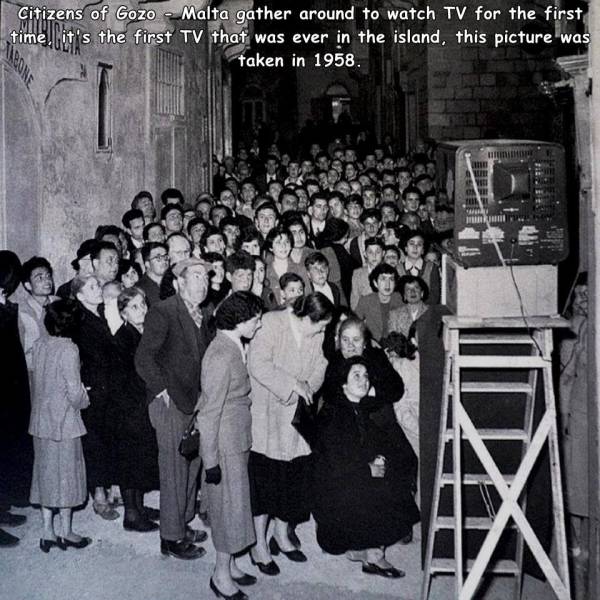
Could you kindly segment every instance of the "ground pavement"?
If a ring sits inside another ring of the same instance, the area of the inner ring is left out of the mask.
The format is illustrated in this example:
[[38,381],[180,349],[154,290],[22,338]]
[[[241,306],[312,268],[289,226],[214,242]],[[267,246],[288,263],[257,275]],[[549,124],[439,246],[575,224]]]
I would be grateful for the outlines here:
[[[93,539],[93,544],[83,550],[51,548],[49,555],[42,553],[38,547],[41,530],[41,517],[33,508],[12,510],[28,516],[28,521],[24,526],[8,530],[22,538],[20,546],[10,549],[0,549],[0,600],[201,600],[215,598],[208,586],[214,559],[214,550],[209,538],[204,545],[208,554],[199,560],[187,561],[161,557],[158,531],[144,534],[123,531],[122,520],[108,522],[95,515],[89,503],[86,508],[74,514],[74,530]],[[280,555],[277,560],[282,572],[277,578],[261,575],[245,555],[237,563],[246,571],[258,576],[258,584],[244,589],[252,600],[418,600],[421,582],[419,527],[415,528],[415,541],[406,546],[396,545],[387,551],[390,562],[408,573],[404,579],[388,580],[377,576],[362,574],[359,563],[351,563],[342,556],[336,557],[324,554],[316,543],[314,522],[298,526],[297,531],[308,559],[308,563],[293,563]],[[549,600],[554,597],[548,585],[531,578],[525,579],[523,600]],[[496,578],[484,595],[485,600],[499,600],[512,598],[512,578]],[[431,600],[453,599],[453,578],[437,577],[432,588]],[[158,506],[158,493],[147,495],[147,504]],[[201,522],[197,518],[192,526],[202,528]]]

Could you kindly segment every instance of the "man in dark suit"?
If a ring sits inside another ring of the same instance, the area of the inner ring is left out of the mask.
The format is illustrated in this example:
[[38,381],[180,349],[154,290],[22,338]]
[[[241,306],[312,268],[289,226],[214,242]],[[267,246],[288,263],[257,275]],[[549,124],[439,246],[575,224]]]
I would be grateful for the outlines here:
[[148,242],[142,247],[141,256],[145,266],[145,272],[136,285],[146,293],[146,302],[149,307],[160,301],[160,285],[169,265],[169,254],[167,244],[156,242]]
[[136,369],[146,384],[150,401],[149,410],[151,422],[156,432],[159,451],[161,553],[184,559],[195,559],[204,555],[204,549],[193,544],[207,538],[205,532],[193,530],[186,525],[195,515],[196,481],[200,466],[200,458],[188,461],[178,453],[178,447],[183,433],[190,421],[200,393],[201,360],[212,336],[208,327],[212,307],[200,308],[207,295],[209,266],[198,258],[187,258],[173,266],[175,295],[152,306],[146,318],[144,332],[136,354]]
[[309,201],[309,205],[308,212],[310,216],[309,229],[309,238],[315,248],[320,249],[324,243],[323,235],[329,211],[327,196],[323,193],[317,193],[312,195]]
[[280,162],[276,155],[268,155],[265,162],[265,172],[256,177],[256,184],[260,194],[264,194],[267,193],[269,183],[273,181],[279,180],[279,170]]

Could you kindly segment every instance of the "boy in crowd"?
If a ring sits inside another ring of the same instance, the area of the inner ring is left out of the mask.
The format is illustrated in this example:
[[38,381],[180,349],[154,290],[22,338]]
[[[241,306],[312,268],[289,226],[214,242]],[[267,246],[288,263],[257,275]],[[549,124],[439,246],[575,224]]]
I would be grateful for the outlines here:
[[244,291],[250,291],[252,287],[255,262],[253,257],[245,251],[241,250],[226,258],[226,276],[231,285],[231,292]]
[[183,227],[183,222],[184,212],[179,204],[168,204],[161,210],[161,221],[165,229],[167,236],[173,233],[182,231]]
[[257,229],[262,237],[261,244],[262,245],[270,231],[275,227],[279,219],[279,214],[274,203],[270,202],[265,202],[258,207],[255,212],[255,225]]
[[365,296],[372,293],[372,290],[369,279],[369,275],[374,268],[382,262],[384,251],[384,244],[379,238],[371,237],[366,240],[365,245],[365,265],[355,270],[352,279],[352,290],[350,304],[350,309],[355,310],[361,296]]
[[156,217],[156,210],[154,206],[153,198],[150,192],[144,190],[137,193],[131,204],[131,209],[141,210],[146,224],[152,223]]
[[210,225],[203,234],[201,242],[201,246],[205,252],[216,252],[220,254],[225,254],[226,242],[224,236],[218,228]]
[[300,277],[297,273],[289,272],[284,274],[279,278],[280,292],[280,306],[291,306],[297,298],[304,295],[304,282],[301,276]]
[[320,252],[314,252],[305,259],[304,264],[308,275],[310,292],[319,292],[326,296],[334,305],[337,308],[347,304],[342,291],[337,285],[328,281],[329,275],[329,263],[326,257]]

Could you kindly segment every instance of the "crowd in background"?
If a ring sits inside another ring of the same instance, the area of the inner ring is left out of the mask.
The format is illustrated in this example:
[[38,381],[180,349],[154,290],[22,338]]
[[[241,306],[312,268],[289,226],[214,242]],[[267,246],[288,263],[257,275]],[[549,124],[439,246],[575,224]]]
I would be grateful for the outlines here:
[[[440,315],[440,255],[452,251],[453,206],[437,182],[434,146],[421,142],[407,155],[397,153],[389,138],[381,145],[347,134],[326,145],[309,141],[305,131],[303,149],[298,156],[253,143],[214,163],[213,191],[186,198],[178,188],[165,189],[156,200],[150,192],[141,190],[125,208],[120,224],[98,224],[93,235],[74,250],[72,280],[55,283],[52,265],[43,257],[17,257],[10,251],[0,251],[0,334],[7,362],[2,418],[2,526],[20,525],[24,518],[8,511],[11,505],[40,505],[42,516],[41,550],[87,547],[93,540],[72,530],[73,509],[90,500],[99,519],[118,520],[122,505],[125,530],[160,533],[161,553],[182,559],[201,558],[207,532],[188,527],[196,512],[207,513],[218,558],[210,585],[217,597],[245,598],[239,587],[255,583],[255,577],[240,571],[232,557],[251,547],[252,562],[268,577],[278,574],[277,555],[299,563],[306,560],[294,527],[314,515],[319,543],[324,550],[360,562],[365,573],[389,577],[404,575],[385,559],[385,547],[402,540],[409,544],[413,525],[419,520],[417,456],[423,454],[419,431],[421,345],[442,343],[422,338]],[[194,419],[200,431],[200,455],[191,459],[180,454],[179,442]],[[426,386],[440,387],[442,362],[429,363]],[[160,489],[160,511],[144,505],[144,493]],[[18,538],[0,529],[0,545],[16,545]]]

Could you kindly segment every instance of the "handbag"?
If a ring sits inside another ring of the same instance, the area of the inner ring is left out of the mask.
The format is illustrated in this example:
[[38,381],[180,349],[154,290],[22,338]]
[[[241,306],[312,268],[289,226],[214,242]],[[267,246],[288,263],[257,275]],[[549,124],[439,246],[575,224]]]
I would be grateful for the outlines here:
[[178,449],[179,453],[185,458],[190,461],[198,457],[200,452],[200,433],[196,425],[196,418],[199,411],[195,411],[181,438]]
[[312,448],[316,441],[317,433],[316,414],[315,416],[314,405],[309,405],[306,401],[304,397],[299,396],[297,406],[293,417],[291,423],[308,444]]

